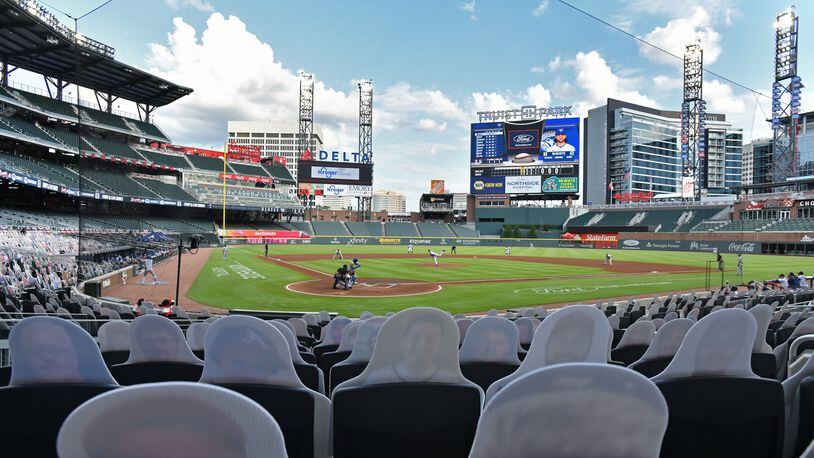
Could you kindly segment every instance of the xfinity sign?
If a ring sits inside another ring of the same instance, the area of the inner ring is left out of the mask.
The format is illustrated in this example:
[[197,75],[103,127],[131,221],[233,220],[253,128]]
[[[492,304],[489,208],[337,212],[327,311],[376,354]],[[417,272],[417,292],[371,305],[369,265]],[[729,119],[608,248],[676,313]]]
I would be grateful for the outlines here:
[[366,154],[355,152],[319,151],[317,160],[324,162],[335,162],[358,163],[371,163],[370,157]]

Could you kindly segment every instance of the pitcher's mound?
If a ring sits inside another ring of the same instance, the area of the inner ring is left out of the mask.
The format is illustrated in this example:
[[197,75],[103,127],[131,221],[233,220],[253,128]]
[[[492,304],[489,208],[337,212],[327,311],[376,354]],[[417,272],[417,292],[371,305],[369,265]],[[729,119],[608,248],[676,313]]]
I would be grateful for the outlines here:
[[388,297],[411,296],[434,293],[441,290],[442,286],[435,283],[418,282],[393,279],[366,279],[362,280],[350,290],[345,290],[340,288],[332,289],[333,279],[322,279],[297,282],[286,285],[287,290],[298,293],[317,296],[334,297]]

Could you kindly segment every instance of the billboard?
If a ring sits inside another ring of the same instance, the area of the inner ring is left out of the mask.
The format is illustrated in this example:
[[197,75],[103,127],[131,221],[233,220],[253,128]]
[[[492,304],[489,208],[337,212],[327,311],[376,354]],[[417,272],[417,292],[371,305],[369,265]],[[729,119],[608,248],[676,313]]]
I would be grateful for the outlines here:
[[557,118],[551,119],[528,121],[472,123],[471,128],[471,165],[478,166],[544,165],[579,162],[580,155],[579,118]]
[[347,185],[357,185],[372,186],[372,171],[373,165],[369,163],[355,163],[351,162],[343,163],[317,161],[300,159],[298,162],[298,181],[301,183],[309,183]]
[[473,177],[471,184],[471,194],[475,195],[480,194],[505,194],[505,177],[499,176],[495,177]]
[[542,193],[575,193],[579,191],[579,181],[578,177],[562,177],[552,176],[545,179],[542,184]]
[[541,192],[542,186],[542,176],[511,176],[509,177],[505,177],[505,192],[508,194],[537,194]]
[[430,187],[430,193],[433,194],[444,194],[445,190],[445,181],[443,180],[431,180]]

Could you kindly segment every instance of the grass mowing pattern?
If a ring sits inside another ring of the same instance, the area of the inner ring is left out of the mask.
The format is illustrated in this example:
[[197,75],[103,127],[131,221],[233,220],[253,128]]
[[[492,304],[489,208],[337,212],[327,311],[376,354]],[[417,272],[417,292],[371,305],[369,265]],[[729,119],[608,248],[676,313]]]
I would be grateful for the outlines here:
[[[461,263],[462,267],[447,269],[421,266],[433,262],[424,253],[427,247],[416,247],[416,258],[373,259],[365,260],[364,255],[371,253],[406,253],[406,246],[340,246],[346,258],[359,257],[364,267],[358,272],[361,278],[395,278],[436,281],[500,278],[522,278],[530,276],[557,276],[549,280],[455,285],[444,285],[441,292],[413,297],[375,298],[321,297],[293,293],[285,289],[285,284],[310,279],[304,275],[262,259],[263,246],[242,246],[229,251],[229,260],[223,261],[221,251],[215,249],[187,295],[198,302],[224,308],[306,311],[330,310],[349,316],[355,316],[366,310],[379,314],[416,306],[437,307],[454,313],[480,311],[496,308],[528,306],[568,302],[592,303],[605,298],[632,295],[655,294],[660,292],[704,288],[704,273],[601,275],[601,266],[606,250],[551,248],[512,248],[514,256],[531,256],[594,259],[598,263],[596,268],[485,259],[467,259],[462,256],[503,255],[503,247],[460,247],[458,256],[441,257],[441,263]],[[777,274],[810,270],[812,265],[809,258],[784,256],[744,255],[744,281],[775,279]],[[705,261],[714,259],[711,253],[609,250],[615,260],[658,263],[686,266],[690,269],[703,269]],[[270,246],[270,256],[289,254],[320,253],[325,255],[325,260],[301,262],[296,263],[331,274],[341,261],[330,261],[336,246]],[[740,283],[740,278],[735,276],[736,255],[724,255],[727,270],[724,278],[732,283]],[[254,272],[265,278],[242,278],[238,273]]]

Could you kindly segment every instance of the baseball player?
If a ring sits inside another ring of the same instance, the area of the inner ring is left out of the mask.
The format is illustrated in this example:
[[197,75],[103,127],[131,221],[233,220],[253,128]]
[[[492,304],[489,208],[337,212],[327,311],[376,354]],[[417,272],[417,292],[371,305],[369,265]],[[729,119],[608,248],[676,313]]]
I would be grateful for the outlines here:
[[263,256],[268,257],[268,252],[269,250],[268,243],[265,243],[265,248],[264,246],[265,255]]
[[718,253],[718,249],[716,246],[713,250],[713,257],[714,255],[717,259]]
[[605,265],[611,267],[612,267],[612,263],[613,257],[608,253],[606,253],[605,256]]
[[227,260],[228,258],[228,245],[224,244],[223,249],[223,260]]
[[408,254],[413,254],[413,246],[412,244],[408,244],[407,251]]
[[350,277],[350,285],[352,286],[356,284],[357,282],[356,269],[361,268],[361,264],[359,263],[358,258],[353,258],[352,263],[348,268],[348,273]]
[[332,258],[332,260],[338,259],[337,258],[337,257],[340,259],[344,259],[340,249],[338,248],[337,248]]
[[743,262],[742,255],[738,253],[737,258],[737,276],[743,277]]
[[432,258],[437,268],[439,266],[438,259],[440,257],[444,254],[445,250],[442,250],[440,254],[429,249],[428,250],[429,254]]
[[350,289],[349,278],[349,270],[346,264],[341,267],[337,271],[334,276],[333,290],[339,286],[346,290]]
[[153,260],[151,256],[147,255],[144,259],[144,263],[145,269],[144,274],[144,278],[143,282],[146,282],[147,275],[148,273],[152,275],[154,284],[158,285],[158,280],[155,271],[154,272]]
[[572,145],[567,143],[567,134],[566,129],[562,128],[557,128],[555,132],[554,139],[555,140],[554,144],[549,146],[546,151],[549,152],[575,152],[575,147]]
[[451,249],[451,253],[453,254],[457,254],[456,247],[457,249],[456,245],[452,245]]
[[511,254],[511,250],[509,246],[507,245],[505,248],[505,256],[510,256]]

